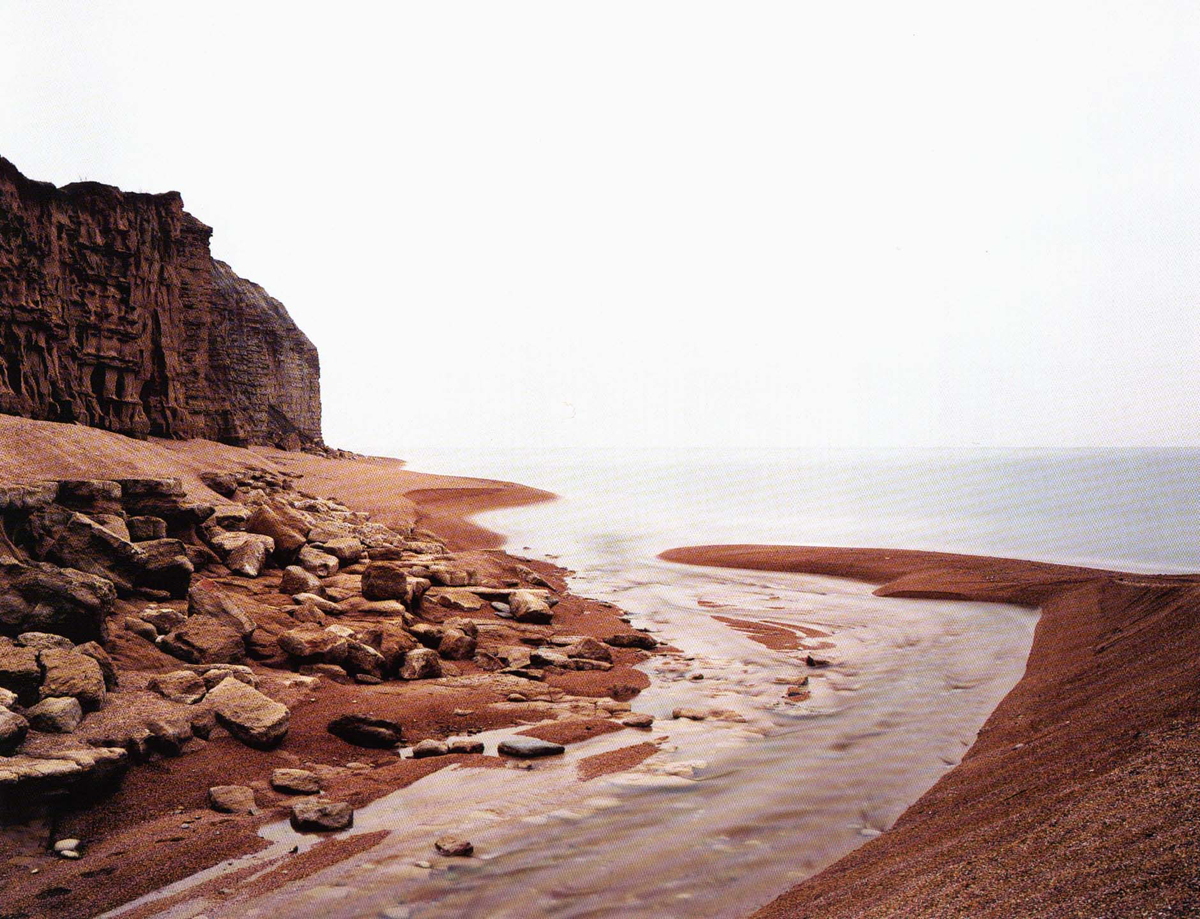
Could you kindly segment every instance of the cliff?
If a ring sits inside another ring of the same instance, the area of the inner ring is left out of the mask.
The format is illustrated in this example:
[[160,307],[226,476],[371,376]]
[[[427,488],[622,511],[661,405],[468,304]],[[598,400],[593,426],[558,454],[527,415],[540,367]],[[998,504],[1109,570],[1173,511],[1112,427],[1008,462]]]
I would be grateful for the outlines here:
[[318,354],[278,301],[210,256],[210,228],[185,211],[179,193],[141,194],[91,182],[56,186],[27,179],[7,159],[0,160],[0,412],[43,420],[80,423],[138,437],[203,438],[239,445],[268,444],[294,449],[321,444]]

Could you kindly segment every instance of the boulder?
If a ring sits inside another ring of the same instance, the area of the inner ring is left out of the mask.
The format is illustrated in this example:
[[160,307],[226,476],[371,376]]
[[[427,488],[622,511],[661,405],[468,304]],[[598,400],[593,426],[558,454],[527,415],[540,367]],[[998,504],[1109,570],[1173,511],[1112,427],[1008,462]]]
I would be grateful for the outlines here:
[[104,514],[97,513],[89,515],[98,524],[124,540],[131,541],[131,534],[126,520],[123,516],[112,514]]
[[78,699],[84,711],[98,710],[103,706],[107,693],[103,673],[99,663],[93,658],[74,650],[49,649],[38,652],[38,659],[43,675],[40,691],[41,698],[70,696]]
[[96,661],[100,667],[105,684],[106,690],[111,691],[118,687],[118,674],[114,663],[105,649],[96,642],[92,641],[78,645],[75,650],[90,657]]
[[408,594],[408,577],[405,568],[397,562],[370,562],[362,576],[362,594],[366,599],[378,601],[387,600],[404,600]]
[[209,518],[205,520],[203,526],[210,531],[214,529],[229,531],[245,531],[253,512],[242,504],[228,504],[226,505],[217,505]]
[[465,570],[443,565],[437,565],[429,567],[429,577],[433,583],[448,587],[464,587],[470,585],[475,579],[472,572]]
[[206,682],[199,674],[186,670],[178,670],[167,673],[154,675],[147,683],[147,689],[156,692],[170,701],[183,704],[195,704],[203,699],[207,690]]
[[337,604],[317,594],[309,593],[300,593],[293,596],[293,601],[302,605],[310,605],[329,615],[337,615],[343,612],[342,608]]
[[316,794],[320,792],[321,786],[318,776],[309,770],[293,768],[280,768],[274,770],[270,777],[269,784],[274,790],[288,794]]
[[0,817],[33,812],[48,799],[60,801],[71,796],[77,800],[91,799],[113,788],[128,767],[129,755],[123,748],[79,747],[57,747],[52,754],[36,755],[19,754],[0,761]]
[[562,754],[566,751],[563,745],[531,737],[520,736],[507,739],[499,743],[498,750],[501,754],[519,758],[534,758]]
[[514,619],[519,622],[534,624],[549,624],[552,620],[552,613],[549,606],[541,594],[526,590],[514,590],[510,596],[509,604]]
[[262,505],[255,509],[246,522],[246,530],[251,533],[264,535],[271,538],[276,559],[281,562],[289,562],[306,543],[305,534],[288,525],[270,506]]
[[292,565],[284,569],[280,583],[279,592],[288,596],[295,596],[299,594],[309,593],[319,597],[322,589],[321,581],[317,576],[297,565]]
[[438,605],[451,609],[461,611],[474,611],[484,607],[484,600],[476,594],[465,588],[436,588],[436,592],[429,595]]
[[302,605],[292,608],[287,612],[298,622],[314,624],[323,627],[328,623],[328,616],[316,606],[312,604],[302,604]]
[[119,479],[122,490],[122,506],[130,516],[156,516],[165,520],[170,528],[180,529],[196,525],[209,518],[213,512],[213,505],[193,502],[188,498],[180,480],[168,478]]
[[64,480],[59,482],[55,502],[67,508],[77,511],[121,515],[124,510],[122,503],[122,487],[118,482],[99,480]]
[[183,624],[187,617],[182,613],[170,607],[152,607],[144,610],[138,618],[152,626],[158,634],[166,634]]
[[568,657],[608,662],[612,663],[613,657],[610,648],[603,643],[592,637],[584,637],[575,642],[564,649]]
[[479,631],[477,621],[464,617],[454,617],[443,621],[442,626],[445,630],[455,629],[473,638],[478,638]]
[[0,756],[9,756],[15,753],[25,739],[30,725],[26,719],[20,715],[7,709],[0,709]]
[[412,750],[412,758],[422,758],[447,755],[450,751],[447,743],[443,741],[435,739],[425,739],[416,744]]
[[220,664],[213,666],[202,664],[198,665],[189,665],[188,669],[201,675],[206,688],[210,689],[214,687],[227,677],[232,677],[254,688],[258,687],[258,681],[250,667],[236,664]]
[[251,813],[255,810],[256,802],[253,790],[247,786],[237,785],[212,786],[208,792],[208,801],[211,809],[220,813],[241,814]]
[[347,714],[330,721],[327,728],[330,733],[346,742],[361,747],[383,749],[394,747],[403,741],[402,726],[394,721],[365,715]]
[[346,659],[348,642],[346,638],[336,633],[315,625],[307,624],[280,634],[277,639],[280,648],[291,657],[302,663],[327,663],[340,664]]
[[476,651],[476,639],[456,629],[445,629],[442,636],[438,649],[441,656],[451,660],[465,660],[473,658]]
[[442,667],[437,652],[426,648],[419,648],[406,653],[399,670],[399,678],[407,680],[439,678],[442,674]]
[[214,713],[217,719],[235,738],[249,746],[261,749],[268,749],[280,743],[286,735],[290,721],[290,712],[287,707],[233,677],[228,677],[207,693],[205,703]]
[[364,547],[360,540],[354,537],[344,537],[326,541],[319,546],[322,550],[338,559],[340,566],[344,567],[353,565],[364,557],[365,553]]
[[32,727],[39,732],[52,733],[71,733],[75,731],[84,718],[83,709],[78,699],[68,696],[46,698],[26,711]]
[[55,501],[60,487],[58,482],[48,481],[32,483],[0,485],[0,513],[14,512],[28,514],[47,506]]
[[609,646],[628,648],[637,648],[645,650],[654,650],[658,645],[658,641],[648,634],[640,632],[617,633],[605,640]]
[[381,652],[362,642],[355,640],[348,640],[344,664],[345,669],[351,674],[372,676],[382,680],[388,670],[387,661]]
[[643,729],[648,729],[652,727],[655,719],[651,714],[647,713],[635,712],[626,716],[621,720],[621,724],[627,727]]
[[176,539],[161,538],[137,542],[136,547],[140,553],[141,570],[137,577],[136,587],[165,591],[174,599],[181,599],[186,596],[195,568],[189,557],[185,544]]
[[45,557],[63,567],[76,569],[109,580],[121,594],[130,596],[143,570],[142,552],[132,544],[81,513],[75,513],[70,516],[45,552]]
[[11,633],[38,631],[60,634],[78,643],[91,640],[104,641],[106,634],[105,620],[117,598],[114,586],[110,580],[77,570],[44,563],[9,568],[6,573],[8,582],[6,587],[0,587],[0,596],[16,602],[0,604],[0,627]]
[[419,647],[418,642],[400,623],[384,622],[359,631],[361,640],[379,652],[384,659],[386,673],[393,674],[401,667],[406,653]]
[[11,690],[0,687],[0,709],[10,709],[17,705],[18,701],[17,694]]
[[485,749],[484,742],[468,738],[452,739],[449,743],[449,752],[452,754],[467,754],[474,755],[483,754]]
[[242,635],[228,625],[208,615],[195,615],[190,617],[177,629],[158,640],[160,648],[173,656],[190,663],[222,663],[239,662],[245,658],[245,646]]
[[268,536],[254,533],[236,532],[223,532],[210,536],[209,543],[224,563],[233,573],[252,578],[259,576],[275,547],[274,541]]
[[139,543],[167,538],[167,528],[166,521],[161,518],[152,516],[135,516],[129,518],[127,523],[129,538],[132,542]]
[[354,809],[347,803],[330,801],[319,798],[311,798],[299,802],[293,806],[290,821],[292,828],[299,832],[321,832],[343,830],[353,825]]
[[38,651],[51,649],[72,650],[76,646],[70,640],[57,634],[41,632],[26,632],[18,635],[15,641],[17,645]]
[[468,857],[472,855],[474,850],[472,842],[451,836],[444,836],[435,841],[435,849],[444,856],[451,857]]
[[189,616],[207,616],[234,630],[242,637],[248,635],[255,630],[256,624],[235,599],[228,594],[216,583],[207,579],[201,579],[190,588],[187,595]]
[[311,546],[306,545],[298,552],[297,561],[302,568],[320,578],[330,577],[337,573],[339,565],[337,558]]
[[153,625],[138,617],[129,616],[124,618],[124,626],[126,630],[148,641],[155,642],[159,634]]
[[206,471],[199,474],[200,481],[217,494],[227,498],[232,496],[237,490],[239,484],[236,476],[232,473],[212,471]]

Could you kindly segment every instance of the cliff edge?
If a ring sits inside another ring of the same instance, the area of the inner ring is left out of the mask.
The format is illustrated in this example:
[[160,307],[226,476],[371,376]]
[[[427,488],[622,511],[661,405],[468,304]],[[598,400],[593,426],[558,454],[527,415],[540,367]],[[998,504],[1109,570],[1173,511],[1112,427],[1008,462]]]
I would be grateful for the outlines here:
[[48,421],[77,422],[136,437],[203,438],[236,445],[263,444],[298,450],[322,445],[318,353],[278,301],[213,258],[209,250],[210,228],[185,211],[179,193],[137,194],[89,181],[60,187],[26,178],[10,161],[0,159],[0,412]]

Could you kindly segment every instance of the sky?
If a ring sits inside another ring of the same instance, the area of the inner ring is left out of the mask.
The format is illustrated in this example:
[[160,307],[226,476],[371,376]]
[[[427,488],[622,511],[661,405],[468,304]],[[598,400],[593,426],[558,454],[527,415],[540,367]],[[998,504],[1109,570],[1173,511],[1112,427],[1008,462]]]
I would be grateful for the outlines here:
[[326,440],[339,447],[395,455],[423,447],[1048,447],[1197,445],[1198,437],[1200,230],[1200,5],[1189,2],[657,2],[251,3],[0,1],[0,151],[30,177],[62,184],[87,178],[141,191],[180,190],[188,210],[213,227],[212,252],[280,299],[320,351]]

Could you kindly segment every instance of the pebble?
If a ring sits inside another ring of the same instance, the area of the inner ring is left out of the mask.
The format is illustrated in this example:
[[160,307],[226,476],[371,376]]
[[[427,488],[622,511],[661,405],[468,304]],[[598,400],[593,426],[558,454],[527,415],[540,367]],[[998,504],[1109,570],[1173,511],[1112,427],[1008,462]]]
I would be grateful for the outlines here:
[[453,715],[460,717],[465,717],[474,714],[474,710],[466,709],[455,709]]
[[469,841],[450,836],[446,836],[438,839],[435,843],[435,847],[439,853],[446,856],[453,857],[469,857],[474,851],[473,844]]
[[696,672],[689,675],[689,679],[693,681],[700,681],[706,679],[703,673]]

